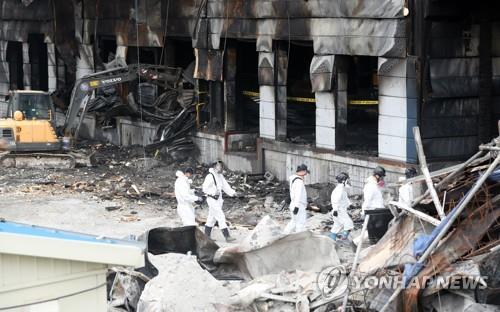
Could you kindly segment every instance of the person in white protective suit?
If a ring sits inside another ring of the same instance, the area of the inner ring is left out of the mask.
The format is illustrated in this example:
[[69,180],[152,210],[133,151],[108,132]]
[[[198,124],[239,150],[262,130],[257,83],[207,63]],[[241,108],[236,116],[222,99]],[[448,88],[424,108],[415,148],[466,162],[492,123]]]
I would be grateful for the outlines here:
[[207,203],[209,207],[209,211],[205,227],[205,234],[210,238],[212,229],[216,222],[221,230],[227,242],[230,242],[235,240],[230,234],[227,227],[225,215],[222,209],[223,205],[223,199],[222,192],[226,193],[228,196],[232,197],[236,196],[236,192],[227,182],[223,175],[223,163],[217,160],[209,170],[209,172],[205,178],[202,188],[203,192],[207,195]]
[[338,183],[331,195],[331,199],[332,211],[331,210],[332,219],[334,223],[331,229],[331,234],[329,235],[333,240],[342,239],[347,239],[349,233],[354,227],[353,222],[347,211],[351,204],[351,201],[349,200],[347,191],[350,187],[349,175],[343,171],[335,177]]
[[289,207],[291,215],[291,219],[285,228],[284,232],[288,234],[289,233],[300,232],[305,230],[305,227],[307,215],[306,210],[308,202],[307,201],[307,195],[304,180],[304,178],[309,172],[307,165],[303,164],[298,166],[296,170],[296,174],[289,177],[290,201]]
[[[384,204],[383,195],[382,191],[384,183],[384,178],[386,174],[385,170],[382,166],[377,166],[374,170],[372,175],[367,178],[363,191],[363,198],[362,211],[361,215],[364,220],[365,216],[365,212],[368,210],[380,209],[385,207]],[[354,244],[358,245],[362,243],[367,240],[369,236],[367,231],[365,233],[353,239]],[[375,218],[370,218],[369,222],[373,222]],[[370,227],[370,224],[367,225]]]
[[[410,207],[414,198],[414,196],[413,183],[409,182],[406,182],[399,188],[398,193],[399,195],[398,202]],[[410,179],[416,176],[417,172],[415,168],[411,167],[405,170],[405,176],[406,180]]]
[[177,212],[184,226],[196,226],[195,215],[194,202],[202,202],[202,199],[194,194],[194,190],[191,187],[192,180],[190,179],[194,172],[192,168],[186,168],[183,173],[181,170],[176,172],[177,180],[176,178],[174,190],[177,202]]
[[381,184],[383,186],[383,181],[386,174],[384,167],[378,166],[373,170],[373,175],[368,178],[364,187],[363,192],[362,217],[364,216],[366,210],[385,208],[384,203]]

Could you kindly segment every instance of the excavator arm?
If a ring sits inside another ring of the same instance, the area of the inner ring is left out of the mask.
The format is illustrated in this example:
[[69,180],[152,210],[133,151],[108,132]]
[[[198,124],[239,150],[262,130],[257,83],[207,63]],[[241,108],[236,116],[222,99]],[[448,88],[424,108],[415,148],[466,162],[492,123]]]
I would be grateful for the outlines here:
[[94,91],[101,88],[117,85],[135,80],[139,78],[152,82],[167,88],[177,88],[182,74],[182,69],[178,68],[169,68],[164,66],[144,65],[133,65],[125,67],[119,67],[87,75],[76,81],[75,85],[72,91],[70,103],[67,111],[63,128],[63,135],[72,138],[73,144],[77,140],[79,129],[83,121],[83,119],[88,109],[88,103]]

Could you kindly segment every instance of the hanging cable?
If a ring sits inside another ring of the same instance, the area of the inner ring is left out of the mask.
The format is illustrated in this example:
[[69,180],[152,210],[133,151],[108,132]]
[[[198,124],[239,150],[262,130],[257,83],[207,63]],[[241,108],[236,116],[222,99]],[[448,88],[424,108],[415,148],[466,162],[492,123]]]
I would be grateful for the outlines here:
[[224,62],[226,49],[227,39],[228,27],[229,29],[228,20],[229,11],[228,8],[228,0],[225,0],[224,2],[225,14],[225,20],[224,24],[225,28],[224,43],[222,54],[222,59],[221,64],[222,68],[221,70],[223,73],[224,67]]
[[289,1],[285,1],[287,17],[288,31],[288,45],[287,54],[286,71],[287,73],[286,77],[287,83],[288,85],[288,76],[289,60],[290,56],[291,40],[291,31],[290,18],[288,2]]
[[163,57],[165,54],[165,61],[167,61],[167,52],[165,51],[165,47],[167,39],[168,25],[169,14],[170,0],[167,0],[166,15],[165,28],[163,36],[164,41],[163,44],[160,57],[159,64],[160,65],[164,64],[163,63]]
[[207,0],[201,0],[200,5],[198,8],[197,14],[194,27],[193,29],[192,36],[193,39],[197,38],[198,25],[200,21],[203,8],[206,4]]
[[[138,100],[140,114],[141,126],[142,143],[143,151],[143,158],[146,163],[146,150],[145,146],[146,146],[144,129],[143,114],[142,98],[141,85],[141,78],[140,74],[138,74]],[[140,64],[140,58],[139,37],[139,33],[138,10],[138,0],[135,0],[135,15],[136,37],[136,45],[137,69],[138,73],[141,71]]]

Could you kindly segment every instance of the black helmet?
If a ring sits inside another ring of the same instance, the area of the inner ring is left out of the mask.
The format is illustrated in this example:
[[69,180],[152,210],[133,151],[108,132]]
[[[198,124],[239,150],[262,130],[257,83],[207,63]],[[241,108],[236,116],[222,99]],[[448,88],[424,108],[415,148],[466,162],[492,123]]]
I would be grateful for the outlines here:
[[378,175],[380,177],[384,177],[386,176],[386,172],[384,168],[380,166],[378,166],[373,170],[373,174],[376,175]]
[[343,172],[339,173],[336,177],[336,179],[338,183],[343,183],[349,179],[349,175],[347,174],[348,173]]
[[296,172],[305,171],[308,173],[310,173],[307,166],[308,165],[302,164],[298,166],[297,167]]
[[194,174],[194,172],[193,168],[189,167],[188,167],[184,170],[184,174]]
[[220,164],[222,166],[223,166],[223,162],[220,160],[215,161],[213,164],[212,162],[212,167],[214,167]]
[[417,171],[414,167],[410,167],[405,170],[405,175],[407,179],[414,177],[417,175]]

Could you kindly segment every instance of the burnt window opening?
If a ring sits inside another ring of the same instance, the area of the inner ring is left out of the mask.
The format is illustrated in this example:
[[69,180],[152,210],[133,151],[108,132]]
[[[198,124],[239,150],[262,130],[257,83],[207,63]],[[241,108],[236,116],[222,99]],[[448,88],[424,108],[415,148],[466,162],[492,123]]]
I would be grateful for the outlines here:
[[377,57],[361,56],[353,56],[349,58],[347,96],[348,103],[347,116],[347,133],[345,149],[350,151],[373,156],[377,156],[378,150],[378,87],[377,64]]
[[238,41],[236,44],[237,55],[236,84],[236,96],[237,112],[236,121],[238,130],[254,132],[259,132],[259,94],[258,71],[258,53],[256,50],[256,41]]
[[184,70],[183,75],[184,79],[183,84],[184,89],[194,89],[194,73],[195,59],[194,50],[192,47],[190,38],[165,38],[165,44],[164,48],[160,52],[160,63],[164,64],[169,67],[181,68]]
[[7,45],[6,58],[9,68],[9,90],[20,90],[24,89],[24,83],[23,78],[24,74],[23,67],[23,60],[22,43],[14,41],[9,41]]
[[206,125],[208,125],[210,121],[210,108],[209,85],[208,81],[200,79],[196,79],[196,88],[197,92],[196,99],[197,103],[196,104],[196,116],[197,128],[207,130]]
[[116,37],[114,36],[98,36],[97,45],[97,51],[95,60],[97,65],[103,66],[106,63],[113,61],[116,57],[116,52],[117,48]]
[[53,94],[54,104],[59,108],[63,110],[65,109],[70,101],[71,94],[76,78],[75,70],[71,71],[69,66],[65,63],[63,57],[60,53],[58,49],[55,49],[56,71],[56,89]]
[[48,58],[47,45],[44,41],[44,34],[29,34],[28,36],[29,52],[29,60],[31,67],[31,89],[35,90],[39,90],[48,91]]
[[162,48],[158,47],[140,47],[138,48],[133,46],[129,46],[127,50],[127,54],[126,59],[127,64],[134,64],[139,63],[143,64],[160,65],[160,60],[161,52]]
[[179,38],[171,39],[169,38],[165,40],[166,44],[162,57],[163,61],[167,66],[187,68],[191,63],[195,61],[194,49],[192,48],[191,38]]
[[310,65],[314,55],[312,42],[298,42],[290,44],[290,50],[288,54],[287,87],[287,139],[294,143],[310,144],[315,142],[316,110],[315,97],[312,91],[310,76]]

